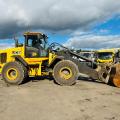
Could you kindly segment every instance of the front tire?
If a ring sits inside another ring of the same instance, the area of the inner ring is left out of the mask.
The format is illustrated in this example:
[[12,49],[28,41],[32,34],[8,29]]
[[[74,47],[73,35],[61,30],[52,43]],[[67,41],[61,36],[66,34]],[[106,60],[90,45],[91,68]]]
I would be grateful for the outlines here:
[[79,71],[77,65],[71,61],[69,60],[63,60],[59,62],[55,65],[55,66],[53,70],[53,76],[55,80],[55,82],[59,84],[60,85],[68,85],[69,86],[75,84],[77,79],[78,79],[78,75]]
[[5,65],[3,68],[2,73],[2,77],[5,82],[9,84],[15,85],[19,85],[20,84],[24,81],[27,76],[27,69],[24,67],[26,66],[24,66],[20,63],[16,61],[14,62],[10,62],[6,64]]

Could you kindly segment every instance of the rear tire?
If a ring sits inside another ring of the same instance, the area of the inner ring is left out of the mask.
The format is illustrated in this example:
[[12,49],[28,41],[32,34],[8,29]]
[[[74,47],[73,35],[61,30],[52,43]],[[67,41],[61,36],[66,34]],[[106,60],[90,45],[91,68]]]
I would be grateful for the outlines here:
[[16,85],[20,85],[25,79],[28,75],[27,72],[28,74],[27,69],[27,68],[19,62],[15,61],[16,62],[10,62],[6,64],[5,65],[3,68],[2,73],[2,77],[5,82],[9,84]]
[[69,60],[63,60],[59,62],[55,65],[55,66],[53,70],[53,76],[55,80],[55,82],[59,84],[60,85],[68,85],[69,86],[75,84],[77,79],[78,79],[78,75],[79,71],[77,65],[71,61]]

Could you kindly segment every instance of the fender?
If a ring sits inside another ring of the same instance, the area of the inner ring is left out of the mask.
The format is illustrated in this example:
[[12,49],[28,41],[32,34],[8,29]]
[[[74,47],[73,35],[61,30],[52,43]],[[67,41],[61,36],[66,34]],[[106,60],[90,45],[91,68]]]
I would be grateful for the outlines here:
[[20,56],[18,55],[14,56],[12,57],[14,57],[16,61],[18,61],[24,65],[25,67],[29,67],[28,66],[27,62]]
[[58,62],[62,60],[64,60],[64,56],[59,56],[55,57],[55,58],[48,66],[49,68],[53,68],[56,64]]

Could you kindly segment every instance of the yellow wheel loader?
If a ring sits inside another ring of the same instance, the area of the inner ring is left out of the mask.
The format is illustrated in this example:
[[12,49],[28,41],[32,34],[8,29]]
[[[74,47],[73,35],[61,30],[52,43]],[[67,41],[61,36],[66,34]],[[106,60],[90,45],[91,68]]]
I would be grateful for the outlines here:
[[47,45],[47,37],[45,34],[34,32],[28,32],[24,33],[24,43],[18,43],[18,40],[15,40],[15,47],[6,49],[0,51],[0,71],[2,75],[3,80],[7,83],[10,84],[21,84],[29,75],[29,77],[46,76],[52,73],[55,80],[58,84],[63,85],[70,85],[74,84],[78,77],[78,69],[77,65],[73,62],[69,60],[66,60],[61,56],[56,55],[54,51],[52,51],[50,45],[48,48]]
[[[9,84],[18,85],[24,82],[25,79],[29,77],[48,76],[52,75],[54,78],[55,82],[59,84],[60,85],[71,85],[75,84],[76,80],[78,79],[79,73],[87,74],[90,78],[99,80],[106,83],[110,83],[112,82],[115,86],[120,87],[120,74],[119,63],[113,64],[108,64],[104,63],[103,65],[88,59],[73,52],[67,48],[57,43],[52,43],[52,44],[48,46],[47,40],[47,36],[46,35],[42,33],[32,32],[27,32],[25,33],[24,34],[24,43],[19,43],[17,39],[15,39],[15,47],[9,48],[4,50],[0,50],[0,72],[4,81]],[[118,57],[120,57],[119,53],[118,52]]]

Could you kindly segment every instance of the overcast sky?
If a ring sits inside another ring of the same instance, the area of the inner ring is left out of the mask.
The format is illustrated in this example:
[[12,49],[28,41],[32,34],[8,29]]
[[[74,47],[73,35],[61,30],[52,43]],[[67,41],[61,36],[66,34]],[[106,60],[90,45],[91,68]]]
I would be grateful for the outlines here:
[[[55,41],[65,45],[69,47],[86,48],[101,48],[116,47],[120,47],[120,24],[119,26],[120,20],[119,16],[120,14],[120,1],[118,0],[73,0],[33,0],[0,0],[0,38],[7,38],[12,37],[15,35],[20,35],[25,31],[29,30],[36,31],[44,31],[52,36],[49,37],[53,37],[56,38]],[[55,37],[50,33],[55,33]],[[64,36],[62,37],[59,36]]]

